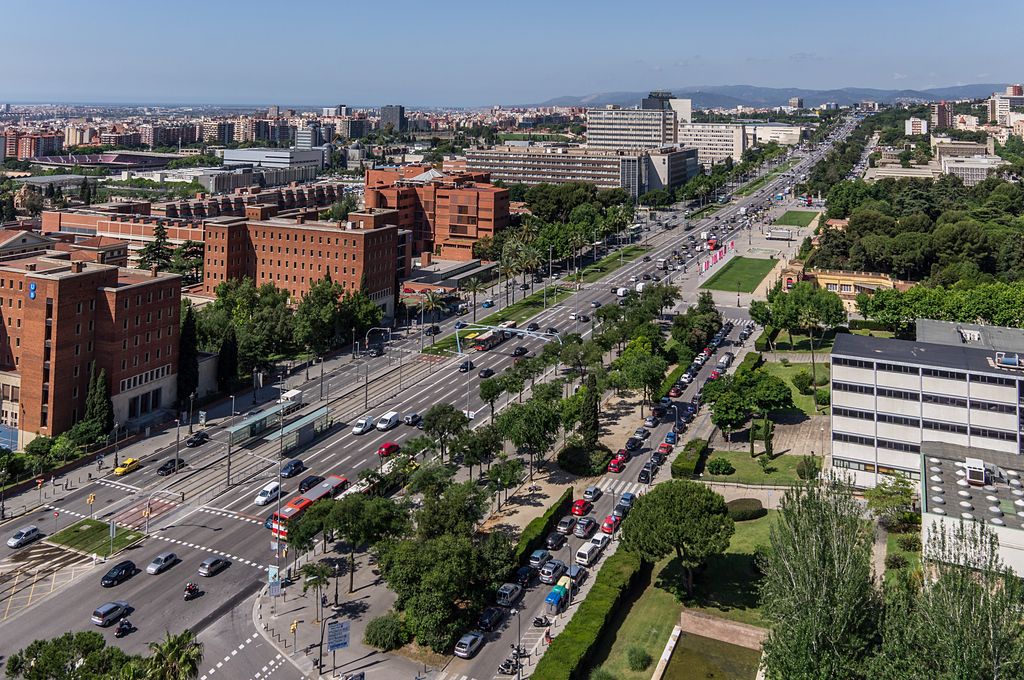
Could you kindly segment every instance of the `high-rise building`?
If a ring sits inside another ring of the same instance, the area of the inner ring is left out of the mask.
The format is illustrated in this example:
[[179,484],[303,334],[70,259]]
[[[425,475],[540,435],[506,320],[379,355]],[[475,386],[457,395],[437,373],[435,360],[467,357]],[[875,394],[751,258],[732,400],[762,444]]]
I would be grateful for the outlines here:
[[[917,135],[924,135],[928,134],[929,126],[929,121],[920,118],[912,117],[905,121],[905,130],[904,134],[908,136]],[[933,114],[933,121],[934,119],[934,112]]]
[[945,129],[953,127],[953,108],[944,101],[930,104],[930,119],[931,127],[936,130]]
[[1010,96],[1019,97],[1024,96],[1024,87],[1020,84],[1012,84],[1007,86],[1005,91],[1006,95]]
[[344,115],[348,114],[342,111],[346,111],[348,107],[344,105],[339,105],[331,107],[322,107],[322,116],[327,117],[335,117]]
[[739,162],[747,146],[746,127],[742,124],[712,123],[681,123],[678,127],[677,137],[680,145],[698,148],[698,159],[702,165],[711,165],[730,158],[735,162]]
[[671,92],[667,91],[651,91],[646,98],[642,99],[640,107],[643,110],[666,110],[670,108],[669,102],[673,97]]
[[269,118],[277,118],[280,114],[280,109],[278,105],[272,105],[268,107],[267,114]]
[[302,150],[310,150],[322,144],[320,131],[320,127],[316,125],[310,125],[304,128],[297,129],[295,140],[295,148]]
[[29,134],[16,136],[17,151],[16,155],[19,160],[27,160],[35,157],[59,155],[63,148],[63,134],[56,133],[54,134]]
[[215,121],[205,121],[202,123],[203,141],[216,144],[227,144],[234,141],[235,127],[235,123],[228,121]]
[[804,109],[804,102],[803,97],[795,96],[790,98],[788,103],[790,108],[799,109]]
[[591,148],[622,149],[660,148],[675,143],[676,113],[670,109],[635,109],[603,108],[605,109],[587,109],[587,146]]
[[396,132],[404,132],[407,128],[407,121],[404,106],[398,105],[387,105],[380,108],[380,124],[383,129],[389,127]]

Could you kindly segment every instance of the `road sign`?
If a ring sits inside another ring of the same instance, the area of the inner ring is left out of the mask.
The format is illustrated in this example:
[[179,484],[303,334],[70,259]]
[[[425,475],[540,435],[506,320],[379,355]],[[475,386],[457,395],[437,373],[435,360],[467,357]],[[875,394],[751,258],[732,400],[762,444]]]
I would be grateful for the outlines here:
[[109,534],[111,539],[115,538],[116,536],[116,526],[115,524],[112,520],[109,524]]
[[336,622],[329,622],[327,631],[328,641],[328,651],[334,651],[347,648],[349,645],[350,625],[350,621]]
[[207,416],[207,412],[203,411],[199,411],[198,414],[199,422],[200,426],[205,427],[206,423]]
[[279,548],[279,543],[276,541],[271,541],[270,544],[270,549],[272,552],[276,552]]
[[272,580],[269,584],[269,596],[273,598],[279,597],[282,591],[281,584],[280,580]]
[[59,517],[59,512],[55,511],[53,514],[55,519]]
[[272,583],[279,580],[279,571],[277,565],[268,565],[268,583]]

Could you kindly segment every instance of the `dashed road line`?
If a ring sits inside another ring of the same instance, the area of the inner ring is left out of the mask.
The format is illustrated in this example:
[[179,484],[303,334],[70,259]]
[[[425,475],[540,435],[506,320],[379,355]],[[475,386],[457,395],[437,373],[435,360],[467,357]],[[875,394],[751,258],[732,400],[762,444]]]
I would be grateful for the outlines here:
[[205,546],[203,546],[181,540],[159,535],[152,535],[151,537],[166,542],[211,553],[227,558],[233,563],[238,563],[246,565],[262,571],[267,571],[268,567],[242,557],[236,556],[229,553]]
[[218,508],[204,506],[197,509],[200,512],[219,516],[255,524],[263,524],[263,520],[255,518],[232,511],[225,510]]

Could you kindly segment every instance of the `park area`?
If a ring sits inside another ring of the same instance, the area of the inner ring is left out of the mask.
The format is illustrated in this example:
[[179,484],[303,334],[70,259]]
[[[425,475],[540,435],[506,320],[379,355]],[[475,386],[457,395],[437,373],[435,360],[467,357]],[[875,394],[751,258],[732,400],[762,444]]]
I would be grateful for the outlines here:
[[90,555],[94,554],[100,557],[108,557],[143,538],[143,533],[117,526],[112,542],[110,535],[110,523],[91,519],[83,519],[47,538],[47,542],[69,548]]
[[739,256],[730,260],[715,274],[702,284],[702,288],[725,291],[751,293],[758,287],[768,273],[772,271],[778,261],[774,259],[750,258]]
[[775,226],[787,226],[806,227],[817,217],[819,213],[815,211],[795,210],[789,210],[773,222]]

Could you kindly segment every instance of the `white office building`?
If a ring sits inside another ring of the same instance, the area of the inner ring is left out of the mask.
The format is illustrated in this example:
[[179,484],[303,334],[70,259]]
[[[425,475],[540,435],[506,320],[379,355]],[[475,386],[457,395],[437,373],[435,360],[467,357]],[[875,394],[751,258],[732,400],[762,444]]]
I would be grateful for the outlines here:
[[623,109],[611,107],[603,109],[588,109],[587,114],[587,146],[591,148],[604,149],[642,149],[659,148],[676,143],[676,113],[670,109]]
[[923,135],[928,134],[929,126],[929,120],[914,117],[910,117],[905,122],[905,130],[904,134],[908,136],[917,135]]
[[978,155],[967,157],[944,157],[941,161],[942,174],[951,174],[961,178],[965,186],[974,186],[988,177],[990,172],[1006,164],[1001,157],[993,155]]
[[765,144],[772,142],[785,146],[793,146],[801,143],[804,131],[804,127],[797,125],[775,124],[759,124],[755,123],[746,125],[747,147],[759,144]]
[[223,149],[223,160],[225,165],[247,164],[258,167],[279,168],[290,168],[314,166],[318,168],[323,168],[323,150],[316,148],[312,149],[264,148],[247,148],[243,149]]
[[677,138],[679,145],[698,148],[698,161],[703,165],[712,165],[731,157],[734,162],[739,162],[744,151],[747,147],[746,128],[743,124],[701,123],[679,123],[677,130]]

